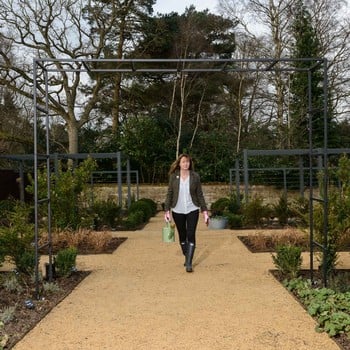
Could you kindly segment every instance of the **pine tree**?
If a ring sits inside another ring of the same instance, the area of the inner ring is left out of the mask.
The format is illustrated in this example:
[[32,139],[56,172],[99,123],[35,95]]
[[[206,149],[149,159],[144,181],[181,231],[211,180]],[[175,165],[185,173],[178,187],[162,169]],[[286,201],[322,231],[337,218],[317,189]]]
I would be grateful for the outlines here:
[[[309,146],[309,118],[312,117],[312,144],[315,148],[324,146],[324,117],[323,66],[319,65],[311,70],[311,103],[309,107],[309,80],[307,72],[316,61],[301,60],[303,61],[295,61],[295,68],[298,70],[292,75],[290,87],[291,100],[290,107],[290,144],[295,148],[301,148]],[[292,51],[293,58],[320,58],[321,49],[317,34],[313,26],[310,14],[302,0],[300,0],[297,5],[295,13],[295,17],[292,26],[292,32],[295,41]],[[329,130],[332,130],[331,125],[332,110],[328,104],[328,122]],[[306,69],[304,72],[297,69]]]

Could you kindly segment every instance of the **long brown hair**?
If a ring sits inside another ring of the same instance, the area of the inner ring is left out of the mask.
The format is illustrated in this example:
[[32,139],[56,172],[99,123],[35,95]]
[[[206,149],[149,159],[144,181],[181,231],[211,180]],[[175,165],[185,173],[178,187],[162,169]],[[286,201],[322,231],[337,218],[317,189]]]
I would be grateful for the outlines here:
[[183,153],[184,154],[180,154],[176,160],[171,164],[169,172],[169,175],[175,172],[175,171],[180,169],[180,165],[179,165],[182,158],[186,158],[188,159],[190,163],[189,170],[193,170],[194,168],[193,161],[189,154]]

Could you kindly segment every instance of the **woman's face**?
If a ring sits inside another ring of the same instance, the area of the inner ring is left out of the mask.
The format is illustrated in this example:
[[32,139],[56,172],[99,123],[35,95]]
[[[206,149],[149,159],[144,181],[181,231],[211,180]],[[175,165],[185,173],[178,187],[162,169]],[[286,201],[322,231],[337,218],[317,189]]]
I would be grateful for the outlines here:
[[181,170],[189,170],[190,166],[190,159],[186,157],[182,157],[180,160],[180,161],[179,165]]

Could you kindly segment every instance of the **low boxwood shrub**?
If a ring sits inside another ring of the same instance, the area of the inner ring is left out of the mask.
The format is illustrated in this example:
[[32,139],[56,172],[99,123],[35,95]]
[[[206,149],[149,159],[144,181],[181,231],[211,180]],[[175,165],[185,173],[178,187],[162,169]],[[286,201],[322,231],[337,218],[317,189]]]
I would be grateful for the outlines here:
[[92,205],[91,210],[94,216],[94,225],[97,230],[104,226],[107,226],[111,228],[115,228],[117,220],[121,214],[122,208],[118,204],[111,200],[105,201],[97,201]]
[[73,272],[76,265],[76,261],[77,253],[78,253],[77,248],[73,247],[71,247],[64,249],[60,250],[54,258],[55,270],[58,276],[67,277],[71,275],[72,271]]
[[132,203],[131,204],[128,210],[128,216],[132,214],[133,212],[137,212],[139,211],[143,213],[143,217],[142,221],[145,222],[147,222],[154,214],[153,215],[154,212],[153,203],[148,200],[142,199],[143,200],[139,200]]
[[215,217],[216,216],[223,216],[225,211],[227,211],[228,207],[230,203],[230,199],[227,197],[222,197],[220,198],[219,198],[211,204],[210,210],[211,212],[211,216]]
[[276,247],[276,255],[272,255],[273,260],[274,264],[281,274],[287,278],[296,278],[300,272],[302,261],[302,257],[301,255],[302,249],[299,247],[287,244],[288,245],[280,245]]
[[139,201],[143,201],[143,202],[147,203],[147,206],[148,204],[151,210],[151,216],[155,216],[157,212],[157,203],[153,200],[149,198],[143,198],[139,199]]
[[256,196],[252,198],[247,202],[242,205],[243,223],[244,226],[258,226],[262,223],[262,219],[265,218],[269,218],[271,215],[271,209],[269,206],[264,204],[263,198],[259,196]]
[[239,214],[233,214],[229,213],[225,216],[227,216],[228,222],[228,226],[230,229],[234,229],[241,228],[243,225],[243,216]]
[[35,252],[34,248],[30,249],[26,249],[23,253],[23,254],[16,256],[15,264],[18,271],[30,275],[34,273],[36,260],[35,257]]
[[129,230],[131,229],[135,229],[137,228],[144,223],[144,212],[140,210],[136,210],[134,211],[129,213],[127,217],[123,220],[123,227],[124,227]]

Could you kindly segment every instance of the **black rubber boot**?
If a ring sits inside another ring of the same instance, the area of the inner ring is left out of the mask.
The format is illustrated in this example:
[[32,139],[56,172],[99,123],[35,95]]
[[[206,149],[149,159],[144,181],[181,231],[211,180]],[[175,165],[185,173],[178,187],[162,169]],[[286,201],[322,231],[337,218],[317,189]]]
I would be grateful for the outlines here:
[[180,243],[180,244],[183,254],[185,257],[184,267],[185,265],[186,267],[186,258],[187,246],[187,242],[185,241],[181,242]]
[[192,266],[192,262],[194,254],[195,248],[195,244],[193,243],[188,243],[188,247],[186,255],[186,272],[192,272],[193,270]]

